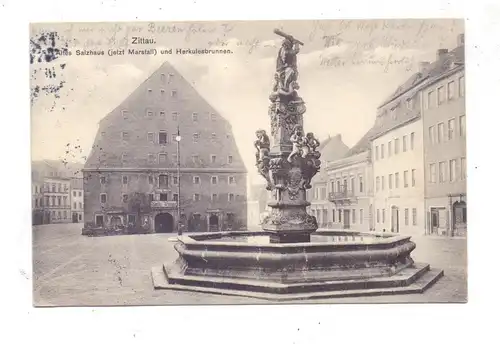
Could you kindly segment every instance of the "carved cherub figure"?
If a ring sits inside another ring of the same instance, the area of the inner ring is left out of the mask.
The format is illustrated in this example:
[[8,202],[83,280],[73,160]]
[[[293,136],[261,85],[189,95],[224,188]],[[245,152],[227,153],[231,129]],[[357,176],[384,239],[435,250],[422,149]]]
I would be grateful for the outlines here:
[[260,129],[256,131],[256,134],[257,140],[253,143],[257,150],[256,153],[256,158],[257,162],[261,161],[268,156],[269,152],[270,145],[270,141],[268,136],[265,130]]
[[292,134],[290,138],[290,142],[292,143],[292,151],[289,156],[287,160],[291,163],[293,158],[298,155],[300,156],[302,151],[304,140],[303,134],[302,132],[302,128],[300,125],[296,125],[293,129]]
[[313,132],[308,132],[310,133],[307,133],[303,140],[302,157],[304,157],[304,158],[309,154],[315,152],[317,147],[319,147],[320,143],[314,136]]

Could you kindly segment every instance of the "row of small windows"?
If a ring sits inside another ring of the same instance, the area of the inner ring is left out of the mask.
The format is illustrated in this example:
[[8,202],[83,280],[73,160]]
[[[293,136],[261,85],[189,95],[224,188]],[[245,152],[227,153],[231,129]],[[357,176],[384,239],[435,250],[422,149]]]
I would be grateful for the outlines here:
[[[350,221],[351,224],[356,224],[358,220],[358,215],[357,211],[359,210],[359,224],[363,224],[364,218],[364,208],[357,209],[351,209],[347,210],[341,209],[336,209],[338,210],[333,209],[331,213],[331,219],[332,223],[341,223],[345,222]],[[325,224],[329,222],[327,218],[328,211],[325,209],[312,209],[311,211],[312,215],[316,217],[320,224]]]
[[356,183],[356,177],[352,176],[350,178],[350,186],[348,183],[348,179],[346,178],[337,179],[330,182],[330,188],[331,192],[339,192],[339,193],[348,191],[352,192],[356,191],[356,185],[358,186],[357,190],[361,193],[364,192],[364,186],[363,177],[360,175],[357,177],[358,183]]
[[[68,196],[45,196],[45,205],[48,206],[67,206],[68,204]],[[44,203],[41,198],[39,202],[40,206],[43,206]]]
[[[77,197],[77,191],[73,191],[73,197]],[[78,191],[78,196],[81,197],[82,195],[82,191]]]
[[[236,197],[235,193],[227,193],[227,202],[231,202],[235,201]],[[100,202],[103,204],[107,203],[107,193],[100,193]],[[159,201],[168,201],[168,193],[159,193]],[[201,201],[201,194],[195,192],[192,197],[192,201]],[[216,201],[220,200],[219,194],[210,194],[211,201]],[[129,195],[127,194],[122,194],[122,202],[127,203]],[[174,193],[172,196],[172,201],[178,202],[178,193]],[[148,194],[149,201],[152,202],[154,201],[154,194]]]
[[[153,117],[155,115],[155,111],[149,108],[145,109],[145,116],[149,117]],[[193,123],[194,122],[198,122],[200,117],[198,112],[193,112],[191,115]],[[123,119],[128,119],[130,115],[130,114],[129,110],[123,109],[121,110]],[[171,112],[171,117],[173,121],[178,121],[179,117],[179,112],[173,111],[175,112]],[[210,113],[209,117],[211,121],[216,121],[218,116],[214,113]],[[164,110],[160,110],[156,113],[161,117],[165,117],[166,115],[166,111]]]
[[[158,133],[150,132],[147,133],[147,138],[149,142],[153,143],[157,142],[160,144],[166,144],[176,142],[177,134],[171,134],[170,139],[169,138],[167,131],[159,131]],[[122,140],[126,142],[130,140],[130,132],[126,131],[121,132]],[[200,133],[192,133],[192,139],[193,143],[198,143],[200,139]],[[212,133],[209,138],[213,141],[217,140],[217,133]],[[103,137],[107,134],[105,132],[100,132]],[[230,138],[230,135],[226,135],[227,138]]]
[[[386,223],[386,210],[384,209],[376,209],[376,221],[378,224],[382,223]],[[404,211],[404,225],[409,227],[410,223],[410,213],[409,215],[410,208],[405,208]],[[411,222],[413,226],[417,226],[417,211],[416,207],[411,209],[412,213]]]
[[[44,183],[43,186],[45,192],[64,192],[68,191],[69,187],[67,184],[59,183]],[[35,185],[35,194],[41,193],[42,191],[42,187],[38,187],[38,185]]]
[[[169,183],[169,175],[159,175],[158,180],[158,184],[160,188],[164,187],[168,187]],[[211,176],[210,181],[211,185],[217,185],[219,182],[219,176]],[[201,178],[198,176],[193,176],[192,180],[193,184],[200,185],[201,183]],[[232,185],[236,185],[236,180],[234,176],[228,176],[228,184]],[[122,184],[126,186],[129,182],[129,177],[123,174],[122,179]],[[178,176],[172,176],[172,184],[177,186],[178,182]],[[149,184],[154,185],[155,178],[150,175],[148,179]],[[101,175],[100,180],[100,184],[106,184],[106,177]]]
[[[167,157],[168,157],[167,153],[159,153],[157,154],[148,154],[148,163],[151,164],[158,162],[158,164],[163,164],[167,162]],[[192,164],[198,164],[202,163],[200,156],[195,154],[191,156]],[[125,163],[129,162],[129,153],[122,153],[122,162]],[[212,154],[210,157],[210,163],[213,164],[217,163],[217,155]],[[228,165],[233,163],[233,155],[228,155],[226,160]],[[171,154],[171,161],[177,162],[177,154]]]
[[69,216],[70,212],[68,211],[51,211],[50,214],[51,214],[50,218],[54,220],[57,219],[59,220],[64,219],[69,219]]
[[[467,171],[466,170],[466,157],[459,158],[460,167],[460,171],[458,171],[458,159],[452,159],[448,161],[442,161],[438,163],[433,163],[429,164],[429,182],[433,183],[440,182],[438,183],[450,182],[454,182],[459,180],[457,177],[457,171],[460,175],[460,180],[465,180]],[[437,181],[437,174],[440,177]]]
[[[429,142],[432,144],[441,143],[445,141],[445,124],[442,122],[435,125],[428,127]],[[447,121],[447,125],[446,140],[450,141],[456,138],[456,119],[452,118]],[[465,115],[461,115],[458,120],[459,128],[459,133],[458,131],[459,136],[465,138],[466,134],[466,124]],[[435,133],[437,129],[437,134]]]
[[[456,89],[456,81],[453,80],[448,82],[447,86],[439,86],[437,90],[432,90],[428,91],[425,99],[424,106],[425,109],[428,109],[441,106],[443,104],[448,100],[452,100],[457,98]],[[458,79],[458,97],[465,97],[465,79],[463,76]],[[436,97],[436,92],[437,94],[437,100]]]
[[[388,175],[388,189],[399,188],[400,184],[400,175],[398,171],[396,173]],[[376,191],[384,190],[386,187],[385,180],[385,176],[376,176]],[[408,188],[410,184],[409,183],[409,175],[410,171],[406,169],[403,173],[403,184],[404,188]],[[414,187],[416,186],[416,170],[412,168],[411,173],[411,186]]]
[[[413,150],[415,146],[415,133],[413,132],[409,135],[403,135],[402,140],[402,152],[406,152],[409,150]],[[387,141],[387,155],[389,156],[396,155],[400,153],[400,138],[396,138],[392,141]],[[384,159],[386,150],[384,143],[379,146],[375,146],[375,160]],[[407,143],[409,139],[409,144]]]

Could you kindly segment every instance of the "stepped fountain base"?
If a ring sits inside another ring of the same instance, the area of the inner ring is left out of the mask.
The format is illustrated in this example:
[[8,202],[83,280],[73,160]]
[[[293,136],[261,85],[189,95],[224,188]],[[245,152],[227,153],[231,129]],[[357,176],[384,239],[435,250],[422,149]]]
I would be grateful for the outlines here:
[[389,234],[377,235],[369,233],[357,233],[342,231],[317,232],[310,234],[310,242],[288,243],[274,243],[273,235],[266,232],[231,232],[188,234],[181,237],[175,247],[180,257],[173,263],[153,268],[152,275],[155,289],[169,289],[251,297],[276,301],[339,297],[416,293],[422,293],[443,275],[443,271],[432,269],[428,264],[414,263],[410,255],[416,247],[409,237]]

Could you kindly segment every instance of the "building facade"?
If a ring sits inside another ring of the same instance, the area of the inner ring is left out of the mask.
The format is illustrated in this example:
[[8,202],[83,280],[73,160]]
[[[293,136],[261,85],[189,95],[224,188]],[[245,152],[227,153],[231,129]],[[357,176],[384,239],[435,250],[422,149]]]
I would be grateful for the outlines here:
[[83,197],[83,177],[75,177],[71,179],[71,222],[76,223],[83,223],[84,221],[83,214],[84,216]]
[[329,200],[328,187],[328,179],[327,166],[329,161],[334,161],[346,155],[350,148],[342,141],[342,136],[339,134],[334,136],[329,137],[320,144],[318,150],[321,154],[321,168],[319,172],[312,180],[311,185],[311,189],[307,190],[307,199],[310,203],[309,212],[311,215],[315,216],[318,223],[319,228],[323,229],[330,228],[334,228],[335,222],[332,213],[334,208],[332,204]]
[[449,51],[442,49],[437,52],[436,60],[442,67],[439,72],[433,78],[429,79],[421,89],[422,96],[424,100],[423,115],[425,170],[425,187],[426,233],[436,235],[465,235],[467,230],[466,151],[465,79],[464,48],[464,35],[459,35],[456,49]]
[[64,177],[46,177],[44,180],[43,194],[44,200],[44,208],[49,214],[50,223],[71,223],[70,185],[71,179]]
[[[114,110],[101,120],[92,151],[83,170],[84,208],[85,222],[92,226],[147,225],[155,232],[173,232],[181,222],[187,231],[211,231],[247,228],[246,194],[247,182],[246,170],[237,148],[230,124],[212,108],[180,74],[166,62],[157,70]],[[178,147],[176,138],[179,131],[181,139]],[[179,162],[180,178],[176,175]],[[180,207],[178,219],[178,203]]]
[[370,152],[368,149],[362,152],[350,152],[343,158],[328,163],[326,169],[328,176],[328,198],[332,205],[330,216],[332,224],[332,228],[339,229],[361,231],[368,231],[373,229],[373,211],[371,201],[371,196],[373,195],[372,182],[372,168]]

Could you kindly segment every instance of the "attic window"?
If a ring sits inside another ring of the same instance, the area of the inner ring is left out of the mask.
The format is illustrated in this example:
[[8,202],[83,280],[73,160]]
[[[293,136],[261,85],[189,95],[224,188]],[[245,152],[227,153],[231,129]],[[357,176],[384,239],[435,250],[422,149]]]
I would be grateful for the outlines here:
[[165,74],[163,73],[161,73],[161,82],[165,82],[166,78]]
[[152,89],[148,89],[148,95],[151,96],[152,94]]
[[407,99],[406,100],[406,105],[407,109],[412,109],[413,107],[413,98],[409,98]]
[[122,115],[124,119],[127,119],[128,117],[128,111],[126,110],[122,110]]
[[177,90],[172,90],[171,93],[171,97],[176,98],[177,96]]

